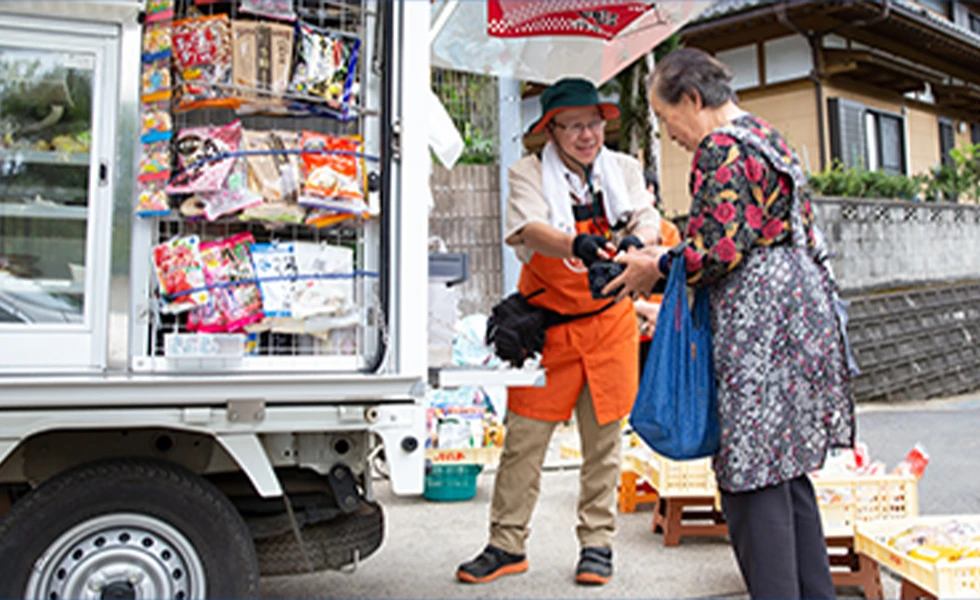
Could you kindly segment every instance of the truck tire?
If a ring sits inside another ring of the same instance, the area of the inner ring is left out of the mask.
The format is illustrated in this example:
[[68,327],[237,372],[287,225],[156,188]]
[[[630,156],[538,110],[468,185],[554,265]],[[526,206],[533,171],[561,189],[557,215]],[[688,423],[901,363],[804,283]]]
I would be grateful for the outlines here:
[[231,502],[211,483],[181,467],[162,462],[145,460],[113,460],[83,465],[50,478],[15,504],[0,521],[0,598],[24,598],[52,600],[75,598],[164,598],[186,600],[201,598],[256,598],[259,590],[258,566],[253,543],[245,524]]

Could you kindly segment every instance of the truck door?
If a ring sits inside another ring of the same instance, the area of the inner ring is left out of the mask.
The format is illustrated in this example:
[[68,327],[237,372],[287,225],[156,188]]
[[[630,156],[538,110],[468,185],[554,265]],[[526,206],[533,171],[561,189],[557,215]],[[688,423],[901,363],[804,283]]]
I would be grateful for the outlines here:
[[113,169],[122,167],[114,164],[117,105],[119,27],[89,23],[10,17],[0,24],[0,369],[18,371],[39,369],[84,370],[104,368],[106,353]]

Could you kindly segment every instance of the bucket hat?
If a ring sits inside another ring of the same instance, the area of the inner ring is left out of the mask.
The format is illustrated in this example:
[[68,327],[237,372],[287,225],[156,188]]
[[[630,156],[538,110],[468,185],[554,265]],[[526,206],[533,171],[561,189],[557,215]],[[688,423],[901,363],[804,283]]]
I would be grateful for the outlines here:
[[555,82],[544,90],[540,97],[542,116],[529,127],[528,133],[538,133],[544,130],[547,125],[556,114],[565,109],[581,107],[594,106],[598,108],[603,119],[608,120],[617,118],[620,114],[620,110],[617,105],[613,103],[600,101],[597,89],[593,83],[588,80],[579,78],[566,78]]

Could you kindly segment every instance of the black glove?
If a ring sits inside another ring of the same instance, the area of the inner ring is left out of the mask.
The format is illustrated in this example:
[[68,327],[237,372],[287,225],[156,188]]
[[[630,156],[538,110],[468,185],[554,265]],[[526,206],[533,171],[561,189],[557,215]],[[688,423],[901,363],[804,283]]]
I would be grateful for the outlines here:
[[621,264],[606,260],[596,262],[589,267],[588,274],[589,287],[593,298],[598,299],[614,297],[621,291],[623,286],[620,286],[607,294],[602,293],[603,288],[611,281],[617,277],[623,272],[624,268]]
[[623,237],[620,242],[617,249],[620,252],[627,252],[629,248],[633,248],[642,249],[644,246],[643,242],[635,234],[630,234]]
[[598,251],[605,248],[607,241],[605,237],[598,235],[581,233],[574,238],[572,250],[575,256],[582,260],[584,264],[588,267],[598,260],[599,260]]

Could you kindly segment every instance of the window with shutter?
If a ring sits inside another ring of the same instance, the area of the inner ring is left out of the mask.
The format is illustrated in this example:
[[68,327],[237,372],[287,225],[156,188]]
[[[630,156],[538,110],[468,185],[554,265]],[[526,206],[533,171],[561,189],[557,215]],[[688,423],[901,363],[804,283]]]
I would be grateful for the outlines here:
[[878,152],[880,159],[879,169],[891,174],[905,174],[903,122],[901,117],[877,112],[876,117]]
[[954,162],[949,152],[955,147],[955,136],[954,125],[951,119],[940,117],[939,122],[940,152],[940,156],[943,164],[950,166],[954,166]]
[[829,98],[828,103],[828,113],[830,130],[831,152],[832,158],[840,160],[845,168],[855,167],[862,168],[866,166],[866,139],[865,116],[866,107],[862,103],[842,98]]

